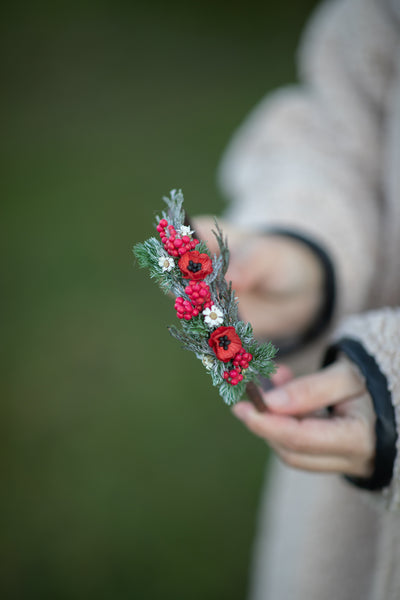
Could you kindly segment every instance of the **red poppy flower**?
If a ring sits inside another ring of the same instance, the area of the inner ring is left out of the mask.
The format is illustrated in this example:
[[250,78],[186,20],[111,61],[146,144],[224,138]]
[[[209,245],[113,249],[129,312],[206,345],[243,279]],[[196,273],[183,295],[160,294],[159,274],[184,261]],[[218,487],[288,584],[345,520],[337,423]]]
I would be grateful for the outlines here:
[[184,278],[194,280],[202,280],[213,271],[212,262],[210,258],[207,254],[197,252],[199,251],[194,250],[185,253],[179,260],[178,264]]
[[242,342],[236,332],[234,327],[228,327],[220,326],[210,336],[208,343],[213,350],[219,360],[223,362],[228,362],[238,353],[242,346]]

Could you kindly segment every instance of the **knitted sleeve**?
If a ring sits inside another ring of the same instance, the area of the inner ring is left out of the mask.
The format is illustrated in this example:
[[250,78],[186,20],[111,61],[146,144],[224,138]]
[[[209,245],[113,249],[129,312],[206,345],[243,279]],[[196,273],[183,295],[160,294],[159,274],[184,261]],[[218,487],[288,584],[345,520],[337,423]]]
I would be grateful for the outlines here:
[[385,308],[378,310],[347,318],[336,332],[334,344],[331,350],[344,352],[357,366],[364,377],[373,402],[376,414],[376,433],[377,439],[375,465],[375,470],[371,478],[367,480],[349,478],[356,486],[372,491],[388,508],[400,510],[400,308]]
[[253,230],[279,229],[290,230],[320,246],[332,258],[338,286],[338,310],[339,314],[356,312],[366,307],[366,299],[372,284],[378,254],[381,217],[379,187],[382,150],[382,116],[392,72],[392,63],[397,34],[381,3],[373,0],[339,0],[323,4],[307,29],[300,51],[299,62],[302,84],[270,94],[250,115],[235,135],[223,159],[220,172],[220,182],[225,193],[231,200],[228,217],[232,222]]

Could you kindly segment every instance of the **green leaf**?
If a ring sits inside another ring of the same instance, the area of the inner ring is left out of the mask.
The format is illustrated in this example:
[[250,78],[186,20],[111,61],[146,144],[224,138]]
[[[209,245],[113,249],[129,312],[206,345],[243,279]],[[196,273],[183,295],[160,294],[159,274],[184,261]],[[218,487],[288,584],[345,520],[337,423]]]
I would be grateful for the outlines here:
[[198,315],[197,317],[193,317],[191,320],[187,321],[182,319],[181,323],[183,331],[189,335],[206,337],[208,340],[210,332],[206,325],[202,316]]

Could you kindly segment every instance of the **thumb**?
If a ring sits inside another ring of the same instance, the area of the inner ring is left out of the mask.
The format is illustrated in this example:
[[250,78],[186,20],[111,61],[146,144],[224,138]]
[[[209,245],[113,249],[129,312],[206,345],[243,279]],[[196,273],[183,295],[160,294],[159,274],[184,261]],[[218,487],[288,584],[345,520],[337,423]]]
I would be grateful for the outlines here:
[[303,415],[334,404],[363,393],[365,389],[364,382],[350,363],[343,361],[334,364],[314,374],[295,379],[263,395],[264,401],[270,410],[276,413],[291,415]]

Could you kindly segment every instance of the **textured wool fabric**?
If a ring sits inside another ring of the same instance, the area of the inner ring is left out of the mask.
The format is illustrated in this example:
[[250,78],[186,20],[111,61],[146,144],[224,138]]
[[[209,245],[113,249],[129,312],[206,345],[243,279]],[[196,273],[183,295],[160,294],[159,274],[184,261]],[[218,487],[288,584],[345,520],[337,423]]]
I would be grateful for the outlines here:
[[[300,72],[304,74],[304,84],[270,94],[257,106],[234,136],[221,164],[220,179],[223,190],[232,201],[228,214],[231,221],[253,230],[263,230],[270,227],[293,229],[315,241],[328,250],[335,264],[339,284],[338,315],[354,313],[372,304],[378,305],[384,300],[383,293],[397,275],[395,260],[387,261],[388,251],[394,257],[400,253],[400,234],[394,223],[393,216],[399,223],[400,209],[395,192],[399,183],[396,157],[390,158],[393,153],[398,157],[397,141],[392,139],[400,126],[398,110],[399,90],[395,90],[398,53],[399,25],[384,8],[384,0],[343,0],[323,5],[310,25],[300,52]],[[390,244],[382,231],[391,232]],[[385,259],[385,269],[376,269]],[[394,192],[384,190],[389,184]]]
[[[227,215],[231,222],[254,232],[272,228],[292,230],[322,246],[329,254],[336,272],[337,288],[333,341],[343,337],[357,339],[375,360],[387,381],[395,411],[397,430],[397,455],[391,484],[380,492],[366,492],[353,487],[340,476],[307,473],[290,469],[277,461],[268,480],[268,488],[260,507],[260,520],[254,552],[253,571],[250,597],[254,600],[398,600],[400,596],[400,386],[400,187],[400,0],[332,0],[319,7],[305,32],[299,53],[299,71],[302,83],[271,94],[255,108],[234,136],[222,161],[220,179],[223,190],[231,201]],[[306,352],[300,352],[297,370],[312,372],[328,342],[327,335]]]
[[[361,342],[368,353],[374,357],[381,371],[386,378],[394,407],[396,424],[400,425],[400,309],[384,308],[384,309],[372,311],[365,314],[347,318],[338,329],[335,336],[338,340],[345,335]],[[391,484],[377,496],[377,500],[383,503],[389,510],[398,511],[400,519],[400,435],[398,435],[396,444],[397,452]]]

